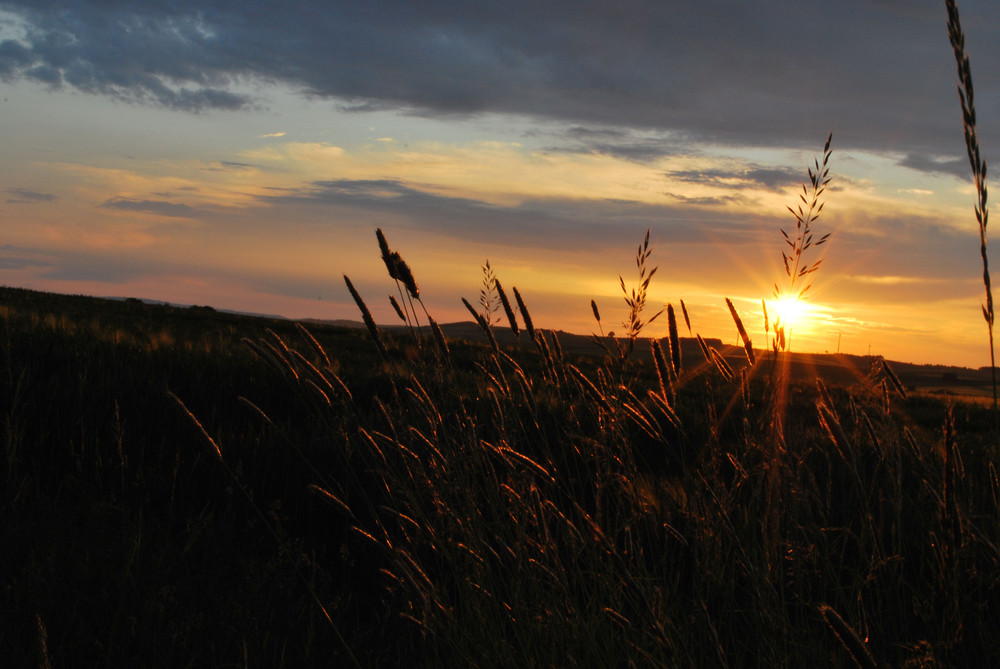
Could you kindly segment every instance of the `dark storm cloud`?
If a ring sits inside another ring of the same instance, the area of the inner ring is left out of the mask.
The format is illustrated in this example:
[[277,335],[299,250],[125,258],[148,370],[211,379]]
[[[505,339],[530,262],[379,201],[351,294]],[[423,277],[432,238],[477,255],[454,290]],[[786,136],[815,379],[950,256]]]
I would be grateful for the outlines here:
[[[398,109],[425,115],[506,112],[575,123],[666,130],[683,137],[756,146],[778,145],[813,146],[834,128],[842,147],[926,151],[958,156],[962,151],[953,59],[947,40],[943,3],[933,0],[900,3],[848,0],[836,4],[797,0],[756,3],[728,0],[699,3],[634,0],[629,3],[519,0],[491,3],[408,1],[337,2],[305,0],[296,3],[144,0],[129,3],[70,0],[14,0],[0,4],[26,25],[23,36],[0,43],[0,76],[28,78],[130,101],[188,110],[239,109],[262,103],[237,90],[242,81],[280,81],[308,95],[334,99],[347,110]],[[961,3],[977,91],[1000,89],[995,63],[1000,62],[1000,12],[992,0]],[[978,97],[981,140],[999,136],[990,119],[1000,117],[1000,99]]]
[[33,57],[28,48],[18,42],[11,40],[0,41],[0,77],[7,78],[11,76],[16,72],[29,65],[32,61]]
[[179,3],[173,11],[149,3],[124,6],[117,3],[35,2],[24,3],[0,3],[1,8],[22,16],[26,22],[26,35],[15,43],[9,40],[0,45],[0,73],[9,79],[15,74],[53,86],[67,85],[82,91],[129,101],[191,111],[210,109],[238,109],[250,105],[250,100],[227,89],[236,73],[222,65],[207,46],[195,12]]
[[53,194],[39,192],[21,188],[11,188],[6,190],[12,197],[6,199],[7,203],[23,204],[38,203],[49,203],[57,201],[57,196]]
[[103,208],[127,211],[150,213],[161,216],[183,218],[195,218],[198,212],[193,208],[185,204],[150,200],[132,200],[116,198],[105,201],[99,206]]

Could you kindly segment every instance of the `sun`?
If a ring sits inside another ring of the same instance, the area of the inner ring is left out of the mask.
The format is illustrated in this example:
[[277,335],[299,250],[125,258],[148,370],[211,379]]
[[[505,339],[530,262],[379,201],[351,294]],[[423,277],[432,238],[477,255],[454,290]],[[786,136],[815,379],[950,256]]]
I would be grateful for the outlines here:
[[781,295],[771,305],[775,314],[775,324],[779,327],[783,327],[788,333],[803,326],[807,319],[809,309],[807,304],[796,296],[790,295]]

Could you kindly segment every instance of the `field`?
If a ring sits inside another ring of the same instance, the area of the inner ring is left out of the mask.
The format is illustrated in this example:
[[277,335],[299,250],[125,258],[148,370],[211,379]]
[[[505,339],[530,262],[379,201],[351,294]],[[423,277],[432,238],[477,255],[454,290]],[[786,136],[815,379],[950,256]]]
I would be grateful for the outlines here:
[[[625,358],[582,338],[507,331],[495,347],[482,337],[436,339],[429,330],[381,332],[383,356],[366,330],[309,324],[308,335],[290,322],[185,308],[1,289],[4,345],[0,400],[4,431],[0,651],[10,666],[806,666],[988,666],[1000,663],[1000,565],[995,438],[990,407],[918,392],[902,394],[876,359],[758,353],[751,368],[742,347],[721,347],[734,375],[707,361],[692,340],[663,341],[658,362],[645,339]],[[900,367],[901,387],[978,386],[985,382],[980,371]]]
[[[609,236],[679,213],[682,249],[725,247],[719,258],[689,254],[674,278],[692,287],[720,267],[754,268],[761,209],[786,192],[791,217],[773,236],[784,270],[761,303],[764,336],[754,343],[734,302],[723,295],[733,326],[726,340],[703,338],[683,301],[653,305],[650,230],[635,251],[635,273],[618,277],[623,314],[594,312],[592,336],[534,327],[530,295],[504,286],[487,261],[466,323],[436,323],[409,266],[375,229],[395,320],[378,324],[349,276],[342,277],[361,321],[303,322],[125,299],[113,300],[0,288],[0,667],[811,667],[1000,667],[1000,438],[994,308],[987,252],[987,169],[979,144],[970,64],[954,0],[945,0],[965,146],[975,195],[968,212],[978,226],[988,367],[968,369],[790,348],[834,231],[817,224],[831,181],[832,132],[794,191],[781,157],[799,152],[801,128],[823,122],[823,101],[847,112],[850,208],[835,220],[852,229],[847,255],[881,266],[838,271],[874,305],[911,292],[940,313],[967,302],[963,262],[949,263],[965,233],[953,219],[954,160],[938,143],[936,112],[914,90],[934,91],[930,70],[901,59],[926,51],[924,7],[862,22],[861,6],[837,14],[836,40],[816,39],[815,8],[788,12],[790,32],[758,10],[714,5],[705,23],[642,6],[622,11],[463,12],[302,6],[277,14],[231,7],[4,7],[3,81],[48,86],[44,95],[80,94],[45,127],[26,115],[37,94],[2,97],[25,126],[11,150],[7,206],[34,208],[4,241],[2,269],[17,283],[62,279],[61,285],[153,285],[155,265],[203,291],[303,276],[309,286],[274,293],[326,294],[325,268],[355,253],[353,232],[377,220],[435,234],[425,249],[463,244],[529,249],[522,268],[543,291],[542,255],[564,255],[588,277]],[[700,43],[693,52],[660,50],[675,24]],[[770,47],[778,33],[805,37],[809,59]],[[98,95],[140,112],[127,118],[91,103]],[[938,323],[964,339],[965,311]],[[897,189],[897,175],[915,173],[928,188]],[[846,40],[845,34],[899,45],[892,52]],[[318,104],[332,104],[339,121],[312,120]],[[796,107],[778,86],[783,76],[794,76]],[[920,151],[901,150],[909,132],[920,133]],[[440,254],[432,287],[453,265]],[[721,58],[753,44],[754,59]],[[776,139],[790,118],[796,127],[787,144]],[[930,333],[888,322],[880,331]],[[320,239],[339,245],[331,264]],[[879,262],[898,248],[907,262]]]

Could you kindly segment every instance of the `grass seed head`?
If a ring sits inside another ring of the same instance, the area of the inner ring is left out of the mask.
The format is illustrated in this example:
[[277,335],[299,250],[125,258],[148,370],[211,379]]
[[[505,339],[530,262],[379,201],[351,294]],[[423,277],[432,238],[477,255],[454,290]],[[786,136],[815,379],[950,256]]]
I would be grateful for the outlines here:
[[513,290],[516,301],[530,339],[534,341],[535,339],[535,331],[529,312],[517,288],[513,286]]

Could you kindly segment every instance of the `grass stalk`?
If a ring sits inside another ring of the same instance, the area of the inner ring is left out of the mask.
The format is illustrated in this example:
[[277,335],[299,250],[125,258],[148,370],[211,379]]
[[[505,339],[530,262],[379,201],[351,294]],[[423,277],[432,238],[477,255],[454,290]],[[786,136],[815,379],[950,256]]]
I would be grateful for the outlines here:
[[344,275],[345,282],[362,315],[364,323],[378,350],[384,360],[388,360],[388,352],[382,340],[374,320],[367,306],[362,298],[347,275]]
[[983,316],[988,328],[993,394],[994,428],[1000,434],[1000,409],[998,405],[998,396],[994,339],[994,309],[987,255],[988,199],[986,161],[982,158],[976,132],[976,116],[973,83],[969,58],[965,51],[965,38],[962,30],[959,13],[955,0],[945,0],[948,14],[948,34],[957,65],[959,83],[957,87],[963,122],[963,134],[976,190],[975,215],[978,223],[980,238],[980,250],[983,267],[983,280],[985,291],[985,303],[982,307]]

